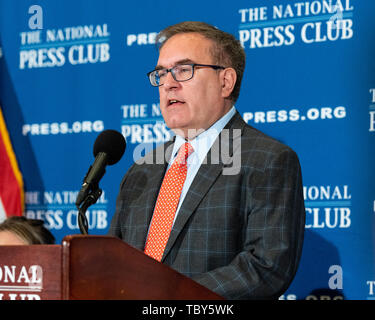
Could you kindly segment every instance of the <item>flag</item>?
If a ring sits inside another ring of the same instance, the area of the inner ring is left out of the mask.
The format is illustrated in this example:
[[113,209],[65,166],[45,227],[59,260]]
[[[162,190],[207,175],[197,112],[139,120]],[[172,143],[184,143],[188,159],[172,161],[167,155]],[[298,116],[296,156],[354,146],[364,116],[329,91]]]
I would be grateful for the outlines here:
[[11,143],[0,105],[0,222],[3,221],[6,217],[15,215],[19,216],[23,215],[24,207],[24,199],[23,180],[22,175],[18,167],[17,161]]

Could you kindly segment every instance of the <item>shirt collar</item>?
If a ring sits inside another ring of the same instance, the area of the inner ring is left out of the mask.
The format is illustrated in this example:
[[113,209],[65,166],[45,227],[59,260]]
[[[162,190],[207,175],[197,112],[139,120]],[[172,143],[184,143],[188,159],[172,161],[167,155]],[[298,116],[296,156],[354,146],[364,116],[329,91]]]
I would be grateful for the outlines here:
[[[232,107],[224,116],[214,123],[211,127],[204,131],[193,139],[194,140],[189,141],[194,150],[193,155],[198,157],[199,161],[203,161],[207,153],[218,136],[222,130],[229,121],[234,115],[237,111],[233,105]],[[176,135],[176,137],[173,149],[171,161],[175,158],[180,148],[186,141],[182,136]]]

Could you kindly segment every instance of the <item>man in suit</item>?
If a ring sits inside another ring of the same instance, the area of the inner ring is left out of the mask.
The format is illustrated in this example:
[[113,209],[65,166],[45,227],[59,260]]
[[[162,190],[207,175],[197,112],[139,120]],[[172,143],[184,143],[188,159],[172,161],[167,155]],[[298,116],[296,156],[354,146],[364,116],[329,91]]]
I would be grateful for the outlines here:
[[[165,29],[157,36],[160,42],[159,57],[156,68],[148,74],[151,84],[159,88],[161,111],[167,126],[177,134],[174,139],[160,146],[135,163],[127,172],[121,184],[115,213],[108,232],[149,255],[224,297],[230,299],[257,299],[278,298],[288,287],[296,272],[302,249],[305,216],[300,165],[295,151],[246,124],[233,106],[238,97],[245,64],[245,53],[239,42],[231,35],[205,23],[195,22],[183,22]],[[172,200],[171,193],[178,194],[178,201]],[[180,160],[180,153],[183,148],[185,152],[184,160]],[[179,171],[173,171],[176,163],[180,166]],[[184,177],[178,176],[183,171]]]

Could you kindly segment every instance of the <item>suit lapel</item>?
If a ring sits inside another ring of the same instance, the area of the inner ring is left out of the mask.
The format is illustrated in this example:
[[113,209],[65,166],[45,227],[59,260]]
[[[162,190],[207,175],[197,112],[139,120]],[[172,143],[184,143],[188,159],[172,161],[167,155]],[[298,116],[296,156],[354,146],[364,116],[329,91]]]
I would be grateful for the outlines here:
[[[228,147],[228,150],[233,150],[233,135],[225,136],[228,132],[232,132],[232,130],[223,130],[215,141],[198,171],[186,195],[173,227],[163,255],[162,261],[165,259],[188,220],[191,216],[214,183],[222,172],[224,167],[228,164],[228,158],[224,159],[222,157],[218,157],[220,148]],[[238,112],[237,112],[223,129],[238,129],[242,129],[245,124]]]

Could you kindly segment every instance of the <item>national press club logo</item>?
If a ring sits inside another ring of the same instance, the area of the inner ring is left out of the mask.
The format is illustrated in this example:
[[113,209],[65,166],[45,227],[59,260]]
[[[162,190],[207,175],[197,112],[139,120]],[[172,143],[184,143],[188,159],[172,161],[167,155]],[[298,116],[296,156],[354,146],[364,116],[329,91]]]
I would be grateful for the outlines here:
[[51,28],[44,28],[43,21],[43,8],[38,5],[34,5],[29,8],[28,14],[30,14],[28,24],[29,30],[23,31],[19,33],[20,46],[19,51],[19,69],[24,70],[38,68],[46,68],[61,67],[68,63],[72,65],[80,65],[102,63],[110,61],[110,33],[107,23],[69,26],[59,26]]
[[305,228],[310,229],[346,229],[351,227],[351,215],[352,197],[350,187],[347,183],[344,185],[309,185],[303,187],[303,193],[305,201],[306,221]]
[[166,125],[161,114],[159,103],[153,102],[155,103],[129,103],[121,105],[120,109],[121,115],[121,131],[127,142],[131,144],[140,144],[147,145],[158,144],[170,140],[173,134]]
[[238,37],[242,45],[245,49],[251,49],[272,47],[289,46],[299,42],[310,45],[315,43],[332,42],[342,40],[347,40],[353,38],[353,19],[354,7],[351,0],[316,0],[310,1],[291,2],[286,4],[275,3],[258,7],[238,8],[239,26]]
[[[76,190],[47,190],[43,191],[37,190],[25,191],[25,203],[26,207],[25,214],[27,218],[34,219],[39,219],[44,221],[47,228],[51,230],[69,229],[75,232],[79,230],[78,217],[78,212],[75,203],[78,193]],[[89,229],[104,230],[109,227],[109,219],[107,206],[108,202],[104,189],[102,194],[96,203],[89,208],[86,213]]]

